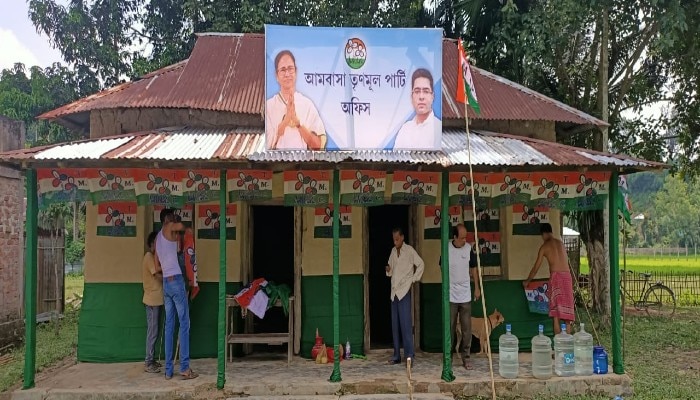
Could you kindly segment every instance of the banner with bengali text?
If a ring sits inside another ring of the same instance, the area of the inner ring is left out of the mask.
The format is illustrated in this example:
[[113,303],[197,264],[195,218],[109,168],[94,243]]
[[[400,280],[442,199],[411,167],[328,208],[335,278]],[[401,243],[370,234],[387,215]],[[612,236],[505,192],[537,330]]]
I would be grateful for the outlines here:
[[451,205],[460,205],[472,207],[472,193],[473,192],[477,207],[485,208],[489,206],[492,192],[492,185],[489,179],[489,174],[485,173],[474,173],[474,182],[471,182],[470,177],[468,172],[449,172],[449,197]]
[[102,202],[97,207],[96,236],[126,237],[136,237],[136,222],[137,206],[136,202]]
[[223,217],[218,204],[216,205],[199,205],[197,208],[197,237],[200,239],[220,239],[220,224],[225,221],[226,227],[226,240],[236,240],[237,214],[237,204],[227,204],[225,212],[226,213]]
[[361,170],[340,170],[341,185],[340,198],[341,204],[347,205],[370,206],[383,205],[384,201],[386,186],[386,171]]
[[272,198],[272,171],[262,170],[229,170],[227,173],[227,188],[230,202],[245,201],[267,200]]
[[220,172],[217,170],[196,170],[190,169],[183,172],[183,203],[201,203],[217,201],[220,189]]
[[284,171],[284,204],[289,206],[315,207],[328,205],[330,203],[329,199],[330,175],[329,171],[309,170],[303,170],[301,171]]
[[87,177],[90,190],[90,198],[95,205],[104,202],[111,202],[136,201],[133,171],[130,169],[123,168],[119,169],[86,169],[85,172]]
[[399,171],[395,171],[393,175],[392,188],[392,194],[391,198],[392,202],[417,204],[434,205],[436,202],[440,178],[440,173],[435,172]]
[[86,170],[82,169],[50,168],[50,169],[37,169],[38,203],[38,208],[43,209],[52,204],[75,202],[82,202],[88,200],[90,196],[90,189]]

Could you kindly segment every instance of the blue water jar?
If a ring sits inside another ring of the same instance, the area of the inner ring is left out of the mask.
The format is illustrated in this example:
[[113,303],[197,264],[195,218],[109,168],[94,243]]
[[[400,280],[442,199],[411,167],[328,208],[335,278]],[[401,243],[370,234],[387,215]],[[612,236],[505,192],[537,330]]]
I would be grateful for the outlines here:
[[608,374],[608,355],[603,346],[594,346],[593,351],[593,374]]

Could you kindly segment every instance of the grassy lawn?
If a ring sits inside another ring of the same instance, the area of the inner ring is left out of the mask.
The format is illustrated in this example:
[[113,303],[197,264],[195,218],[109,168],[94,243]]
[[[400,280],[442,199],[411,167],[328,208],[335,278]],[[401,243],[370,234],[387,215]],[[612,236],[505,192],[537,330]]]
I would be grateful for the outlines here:
[[[694,256],[682,257],[670,256],[627,256],[627,269],[637,272],[658,272],[667,273],[671,272],[680,273],[700,273],[700,259]],[[585,274],[589,273],[588,258],[584,255],[581,259],[581,273]],[[620,270],[624,267],[622,253],[620,256]]]
[[83,275],[78,275],[70,274],[65,276],[65,298],[68,299],[77,295],[82,298],[83,293],[84,283],[84,279]]

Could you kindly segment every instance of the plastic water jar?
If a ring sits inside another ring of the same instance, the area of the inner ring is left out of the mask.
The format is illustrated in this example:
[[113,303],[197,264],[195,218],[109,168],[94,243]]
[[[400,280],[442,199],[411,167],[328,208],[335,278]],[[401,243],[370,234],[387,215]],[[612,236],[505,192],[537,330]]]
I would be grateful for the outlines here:
[[580,331],[574,335],[574,355],[575,375],[586,376],[593,374],[593,339],[592,335],[586,332],[584,327],[584,323],[580,323]]
[[603,346],[595,346],[593,349],[593,373],[598,374],[608,374],[608,355]]
[[574,338],[566,332],[566,324],[561,324],[561,333],[554,336],[554,343],[555,361],[554,368],[556,376],[573,376],[575,372],[574,343]]
[[544,326],[539,324],[538,329],[538,335],[534,337],[531,342],[532,348],[532,373],[535,378],[540,379],[549,379],[552,375],[552,347],[551,340],[543,334]]
[[517,337],[511,333],[511,325],[506,323],[506,333],[499,337],[499,375],[504,378],[511,379],[517,378],[519,370],[519,357],[518,353],[519,349],[519,341]]

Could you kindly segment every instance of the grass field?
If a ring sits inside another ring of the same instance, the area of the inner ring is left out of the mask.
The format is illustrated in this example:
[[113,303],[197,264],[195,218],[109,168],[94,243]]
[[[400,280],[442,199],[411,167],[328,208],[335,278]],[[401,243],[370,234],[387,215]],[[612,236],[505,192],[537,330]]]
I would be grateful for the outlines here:
[[[679,257],[673,256],[627,256],[626,269],[638,272],[645,272],[654,273],[652,272],[668,273],[672,272],[677,273],[700,273],[700,259],[693,256],[686,257],[684,256]],[[588,260],[584,255],[581,259],[581,274],[589,274]],[[622,255],[620,255],[620,269],[624,267]]]

